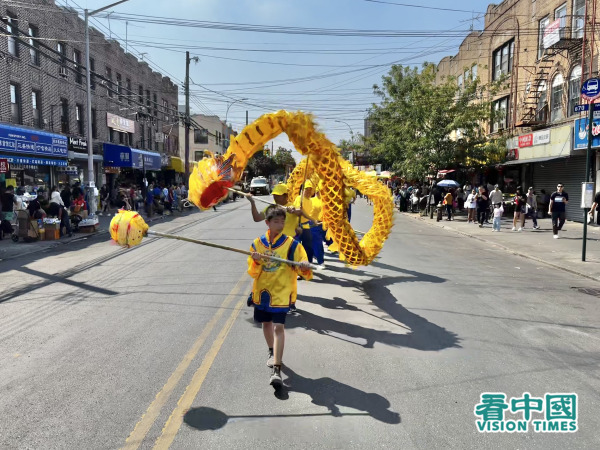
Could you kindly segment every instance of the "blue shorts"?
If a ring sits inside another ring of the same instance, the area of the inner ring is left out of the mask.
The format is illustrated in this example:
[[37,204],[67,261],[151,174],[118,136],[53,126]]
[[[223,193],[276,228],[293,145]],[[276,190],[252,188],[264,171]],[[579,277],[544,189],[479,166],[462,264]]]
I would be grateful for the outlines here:
[[265,323],[272,322],[278,324],[285,324],[286,317],[288,312],[274,313],[268,312],[261,309],[254,307],[254,320],[259,323]]

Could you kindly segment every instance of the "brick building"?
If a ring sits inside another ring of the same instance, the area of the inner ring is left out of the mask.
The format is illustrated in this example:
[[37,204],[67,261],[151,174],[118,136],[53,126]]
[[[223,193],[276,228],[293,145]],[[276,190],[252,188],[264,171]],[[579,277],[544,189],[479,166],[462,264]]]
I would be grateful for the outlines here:
[[[438,65],[438,81],[451,77],[460,86],[477,76],[484,86],[498,81],[502,88],[491,98],[495,118],[489,126],[490,136],[508,136],[506,163],[496,167],[491,167],[472,181],[476,183],[498,182],[510,191],[518,185],[535,187],[538,194],[544,189],[548,193],[555,191],[557,182],[563,182],[571,197],[566,217],[581,221],[581,182],[585,181],[585,147],[587,140],[580,138],[587,126],[586,115],[574,111],[580,101],[580,89],[582,81],[598,74],[598,32],[595,26],[600,14],[596,7],[597,0],[506,0],[497,5],[490,4],[485,15],[483,31],[470,33],[462,43],[457,54],[443,58]],[[595,156],[591,162],[596,168],[600,166]],[[600,139],[592,142],[595,148],[600,148]]]
[[[46,187],[79,180],[87,183],[87,119],[84,23],[75,10],[56,5],[53,0],[32,0],[28,3],[0,3],[0,28],[4,37],[0,38],[0,125],[0,158],[7,157],[12,161],[10,173],[5,175],[4,184]],[[169,156],[178,153],[178,87],[168,78],[154,71],[144,62],[123,50],[117,41],[108,39],[92,26],[90,30],[90,60],[92,95],[92,129],[96,184],[106,183],[109,172],[108,182],[114,182],[118,176],[123,181],[140,182],[142,171],[158,171],[169,164]],[[36,144],[49,139],[51,148]]]

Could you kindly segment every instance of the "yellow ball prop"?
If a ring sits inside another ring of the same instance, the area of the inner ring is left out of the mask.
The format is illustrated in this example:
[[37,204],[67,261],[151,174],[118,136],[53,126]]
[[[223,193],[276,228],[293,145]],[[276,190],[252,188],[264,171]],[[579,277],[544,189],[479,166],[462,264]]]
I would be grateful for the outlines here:
[[134,211],[127,211],[121,210],[112,218],[110,225],[110,232],[112,240],[113,240],[121,246],[128,248],[140,244],[149,227],[138,213]]

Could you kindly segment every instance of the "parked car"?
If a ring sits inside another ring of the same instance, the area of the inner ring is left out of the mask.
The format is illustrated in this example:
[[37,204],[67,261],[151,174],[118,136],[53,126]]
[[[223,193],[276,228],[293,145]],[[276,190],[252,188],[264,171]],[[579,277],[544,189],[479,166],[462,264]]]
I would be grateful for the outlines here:
[[270,193],[269,185],[267,179],[263,177],[256,177],[251,180],[250,187],[250,193],[253,195],[269,195]]

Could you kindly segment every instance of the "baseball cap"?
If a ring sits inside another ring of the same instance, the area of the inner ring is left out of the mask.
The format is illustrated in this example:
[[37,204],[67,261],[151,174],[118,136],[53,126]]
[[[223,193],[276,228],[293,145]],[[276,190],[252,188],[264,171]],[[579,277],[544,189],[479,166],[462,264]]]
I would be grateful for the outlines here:
[[284,195],[288,193],[288,190],[287,185],[280,183],[276,185],[275,186],[272,191],[272,195]]
[[314,188],[314,187],[313,183],[309,180],[306,180],[304,184],[304,188],[306,189],[307,188]]

